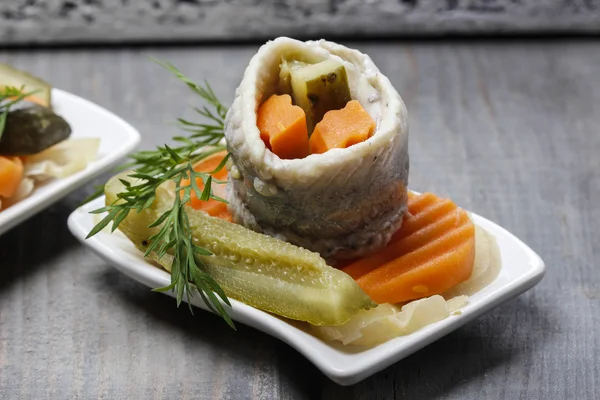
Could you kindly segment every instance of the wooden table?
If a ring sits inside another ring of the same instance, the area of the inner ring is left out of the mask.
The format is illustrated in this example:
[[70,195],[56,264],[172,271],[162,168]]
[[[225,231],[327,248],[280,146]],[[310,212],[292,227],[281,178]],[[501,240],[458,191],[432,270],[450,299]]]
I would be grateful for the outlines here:
[[[434,191],[501,224],[533,247],[547,261],[547,275],[537,287],[376,375],[352,387],[340,387],[329,380],[292,348],[265,334],[241,325],[236,333],[210,313],[198,312],[192,317],[186,307],[177,310],[172,299],[150,291],[110,267],[73,239],[66,227],[67,216],[91,189],[79,190],[0,238],[0,398],[87,398],[126,399],[175,398],[356,399],[597,399],[600,395],[600,48],[598,41],[511,42],[475,42],[357,43],[352,45],[370,54],[403,96],[410,114],[411,187],[420,191]],[[149,55],[170,61],[196,80],[207,79],[224,101],[229,102],[245,68],[258,45],[164,47],[0,50],[0,59],[45,77],[59,87],[90,99],[127,119],[143,133],[143,148],[164,142],[177,132],[169,122],[181,115],[192,116],[186,106],[197,103],[197,98],[145,56]]]

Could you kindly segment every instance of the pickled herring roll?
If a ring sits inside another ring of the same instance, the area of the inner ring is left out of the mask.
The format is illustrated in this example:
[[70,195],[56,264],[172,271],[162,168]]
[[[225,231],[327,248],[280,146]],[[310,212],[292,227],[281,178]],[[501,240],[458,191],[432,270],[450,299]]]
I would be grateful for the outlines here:
[[249,63],[225,122],[225,136],[231,157],[229,198],[230,208],[235,220],[247,227],[317,252],[331,261],[365,255],[384,247],[394,232],[400,228],[407,201],[407,185],[409,167],[407,111],[398,93],[369,57],[361,52],[324,40],[303,42],[287,38],[279,38],[263,45]]

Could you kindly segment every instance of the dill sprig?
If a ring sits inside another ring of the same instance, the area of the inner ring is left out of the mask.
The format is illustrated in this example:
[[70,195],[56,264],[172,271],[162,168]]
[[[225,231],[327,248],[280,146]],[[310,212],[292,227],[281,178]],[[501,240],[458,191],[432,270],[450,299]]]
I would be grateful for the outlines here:
[[0,138],[1,138],[5,128],[6,124],[6,120],[11,107],[16,104],[23,100],[28,96],[36,92],[35,91],[29,92],[24,92],[24,86],[19,88],[14,86],[7,86],[0,89]]
[[[212,183],[225,183],[213,179],[212,174],[219,172],[226,165],[228,154],[212,172],[196,172],[193,167],[197,162],[225,149],[222,143],[224,136],[224,122],[227,110],[218,99],[207,82],[203,86],[196,84],[170,63],[154,60],[172,73],[205,101],[207,105],[194,110],[210,122],[206,123],[192,122],[181,118],[177,120],[180,127],[189,134],[185,136],[177,136],[172,139],[178,144],[172,146],[164,145],[152,150],[141,151],[131,155],[131,161],[122,168],[134,170],[129,176],[134,179],[134,183],[123,179],[124,191],[118,194],[118,200],[108,206],[92,211],[92,213],[108,213],[90,232],[88,238],[98,233],[112,222],[113,232],[131,211],[139,212],[153,204],[158,187],[171,180],[175,183],[175,194],[172,208],[164,213],[148,227],[160,227],[159,231],[150,238],[145,256],[155,253],[159,258],[169,254],[173,256],[170,285],[153,290],[162,292],[173,290],[176,294],[177,306],[180,305],[185,293],[192,314],[191,298],[193,293],[190,283],[194,284],[199,294],[210,309],[221,317],[235,330],[234,324],[223,305],[232,306],[221,287],[204,269],[203,261],[197,256],[211,256],[211,252],[193,243],[186,206],[193,191],[198,199],[205,201],[212,199],[226,203],[226,200],[214,195],[212,191]],[[89,201],[103,193],[104,188],[101,187],[85,201]],[[196,180],[201,179],[205,187],[201,190]],[[189,185],[182,186],[183,179],[191,181]]]

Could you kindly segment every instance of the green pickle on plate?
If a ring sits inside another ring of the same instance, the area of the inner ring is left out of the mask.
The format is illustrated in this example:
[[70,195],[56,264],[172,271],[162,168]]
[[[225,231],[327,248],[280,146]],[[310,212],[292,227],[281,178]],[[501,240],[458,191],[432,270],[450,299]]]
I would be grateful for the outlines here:
[[[259,309],[292,319],[305,321],[318,326],[333,326],[343,324],[361,310],[376,307],[375,303],[369,298],[349,275],[328,265],[319,254],[212,216],[189,207],[187,212],[195,244],[212,252],[212,256],[197,256],[205,263],[205,270],[223,289],[228,296]],[[153,205],[139,213],[133,211],[120,223],[119,228],[140,250],[145,251],[150,237],[158,231],[160,227],[148,228],[162,213],[172,207],[174,193],[168,187],[159,187]],[[105,188],[106,204],[112,204],[123,189],[123,185],[118,179],[130,179],[125,172],[110,179]],[[170,272],[172,256],[168,254],[158,260],[155,254],[153,259]]]
[[0,138],[0,154],[16,156],[25,156],[38,153],[52,146],[69,138],[72,132],[71,128],[65,119],[54,113],[51,109],[35,104],[27,108],[12,110],[8,114],[4,131]]

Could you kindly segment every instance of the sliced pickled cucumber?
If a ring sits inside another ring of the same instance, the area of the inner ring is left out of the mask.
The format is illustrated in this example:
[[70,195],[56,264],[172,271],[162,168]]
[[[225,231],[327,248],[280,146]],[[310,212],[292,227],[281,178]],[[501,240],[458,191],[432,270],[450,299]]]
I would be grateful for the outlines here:
[[280,68],[278,88],[278,94],[287,94],[292,95],[291,76],[291,71],[293,70],[302,68],[308,66],[309,64],[305,62],[294,60],[289,61],[284,59],[280,64]]
[[0,63],[0,88],[11,86],[19,88],[24,87],[25,92],[35,92],[32,96],[39,104],[45,107],[51,107],[51,92],[52,86],[43,80],[28,73],[17,69],[9,65]]
[[[187,208],[194,243],[210,251],[215,255],[199,257],[206,265],[206,270],[221,286],[228,296],[260,309],[292,319],[305,321],[318,326],[333,326],[343,324],[361,310],[373,308],[377,305],[365,294],[350,276],[341,271],[331,267],[316,253],[250,230],[242,226],[212,217],[203,212]],[[152,206],[139,213],[132,211],[118,227],[143,252],[148,246],[148,239],[160,229],[147,227],[164,212],[171,208],[173,200],[172,188],[161,187]],[[110,204],[117,199],[117,194],[124,189],[118,178],[126,179],[126,173],[112,178],[106,186],[106,203]],[[153,256],[165,269],[170,270],[172,256],[167,255],[158,260]]]
[[346,70],[342,64],[335,60],[330,59],[316,64],[290,70],[292,90],[292,96],[295,104],[304,109],[306,116],[309,135],[311,134],[316,124],[321,121],[326,112],[344,108],[351,99]]

